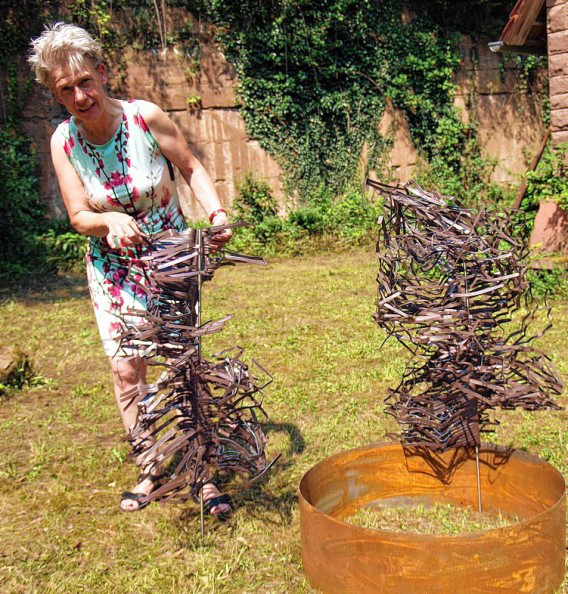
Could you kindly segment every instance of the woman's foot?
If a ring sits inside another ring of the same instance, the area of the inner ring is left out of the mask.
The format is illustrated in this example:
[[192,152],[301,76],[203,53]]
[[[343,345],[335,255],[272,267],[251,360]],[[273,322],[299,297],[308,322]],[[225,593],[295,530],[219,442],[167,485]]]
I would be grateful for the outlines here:
[[[209,482],[202,487],[203,497],[205,507],[211,515],[216,516],[229,514],[232,510],[230,503],[230,498],[226,495],[222,495],[215,483]],[[209,505],[206,504],[210,501]]]
[[153,474],[137,484],[132,491],[123,493],[120,505],[120,510],[126,512],[137,511],[148,505],[149,502],[145,501],[145,497],[151,493],[157,488],[159,481],[163,476],[163,472],[159,474]]

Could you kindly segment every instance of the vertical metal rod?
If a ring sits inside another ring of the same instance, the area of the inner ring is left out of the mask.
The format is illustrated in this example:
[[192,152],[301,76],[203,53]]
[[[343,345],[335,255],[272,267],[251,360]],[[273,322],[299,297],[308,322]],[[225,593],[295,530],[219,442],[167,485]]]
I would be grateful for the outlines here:
[[[196,310],[196,324],[198,328],[201,324],[201,294],[202,282],[203,260],[203,241],[201,229],[196,229],[197,266],[197,287]],[[197,336],[197,351],[198,359],[201,360],[201,336]]]
[[[201,294],[202,282],[203,260],[203,239],[201,229],[196,229],[196,236],[197,260],[197,287],[196,310],[196,324],[198,328],[201,324]],[[204,523],[204,505],[203,484],[200,490],[200,535],[203,540],[205,532]],[[198,359],[200,362],[202,353],[201,348],[201,336],[197,336],[197,353]]]
[[478,505],[478,512],[482,514],[482,500],[481,491],[480,470],[479,449],[479,445],[475,447],[476,457],[476,465],[477,483]]
[[200,491],[200,533],[202,540],[204,537],[204,505],[203,490],[203,486]]
[[[477,486],[478,508],[478,512],[482,514],[482,496],[481,491],[480,470],[479,449],[479,445],[475,445],[476,461],[476,470]],[[467,272],[467,267],[465,262],[463,262],[464,278],[464,282],[465,292],[467,295],[468,291]],[[470,320],[470,308],[469,297],[466,297],[466,307],[468,314],[468,325]]]

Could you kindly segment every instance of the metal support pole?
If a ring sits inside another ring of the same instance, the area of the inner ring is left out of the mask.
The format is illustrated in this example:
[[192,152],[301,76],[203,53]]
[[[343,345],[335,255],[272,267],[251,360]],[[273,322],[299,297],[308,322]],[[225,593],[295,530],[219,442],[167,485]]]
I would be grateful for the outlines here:
[[[201,324],[201,294],[202,282],[203,260],[203,239],[201,229],[196,229],[197,268],[197,284],[196,307],[196,325],[198,328]],[[203,484],[200,490],[200,535],[203,540],[205,532],[204,523],[204,505]],[[198,360],[201,360],[202,353],[201,348],[201,336],[197,337],[196,347]]]
[[204,537],[204,532],[205,534],[204,525],[204,507],[203,490],[203,486],[200,491],[200,533],[202,540]]
[[[481,491],[480,470],[479,449],[479,445],[475,445],[476,463],[477,492],[478,500],[478,512],[482,514],[482,496]],[[467,263],[463,262],[464,280],[464,285],[466,296],[469,291],[467,277],[468,273],[466,264]],[[470,306],[469,297],[466,297],[465,300],[468,314],[468,318],[467,322],[469,326],[470,318]]]
[[[201,229],[196,229],[196,238],[197,260],[197,287],[196,310],[196,325],[198,328],[201,324],[201,295],[202,283],[203,261],[203,238]],[[201,359],[201,336],[197,336],[197,351],[198,359]]]
[[481,491],[480,470],[479,449],[479,445],[475,447],[476,457],[476,465],[477,483],[478,505],[478,512],[482,514],[482,500]]

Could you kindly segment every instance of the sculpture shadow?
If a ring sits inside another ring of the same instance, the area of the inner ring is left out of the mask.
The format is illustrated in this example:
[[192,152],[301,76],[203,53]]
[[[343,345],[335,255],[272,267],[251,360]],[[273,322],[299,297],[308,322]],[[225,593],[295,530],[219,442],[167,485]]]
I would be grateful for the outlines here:
[[[459,447],[452,450],[451,454],[439,452],[427,447],[411,446],[403,446],[404,453],[407,461],[407,469],[409,473],[416,473],[434,477],[445,485],[450,484],[455,473],[467,462],[476,459],[475,447]],[[494,470],[507,463],[514,450],[503,447],[497,447],[489,449],[482,444],[480,453],[490,452],[490,456],[480,456],[480,464]],[[429,471],[413,468],[412,460],[415,456],[421,458],[429,468]]]
[[[299,428],[292,423],[267,421],[259,424],[269,440],[271,433],[285,433],[289,439],[288,448],[279,454],[272,468],[249,487],[239,491],[239,485],[232,482],[232,479],[215,478],[220,489],[230,491],[236,486],[238,491],[232,496],[234,512],[244,507],[248,515],[268,525],[279,525],[292,523],[293,509],[297,502],[297,489],[295,485],[275,493],[268,490],[268,484],[275,473],[283,471],[294,465],[294,458],[305,450],[306,446],[304,438]],[[187,530],[187,522],[194,523],[199,522],[200,511],[197,503],[186,507],[174,522],[180,530]],[[207,531],[213,533],[220,529],[224,529],[223,522],[219,522],[217,518],[211,518],[207,523]],[[228,523],[232,522],[229,517]]]

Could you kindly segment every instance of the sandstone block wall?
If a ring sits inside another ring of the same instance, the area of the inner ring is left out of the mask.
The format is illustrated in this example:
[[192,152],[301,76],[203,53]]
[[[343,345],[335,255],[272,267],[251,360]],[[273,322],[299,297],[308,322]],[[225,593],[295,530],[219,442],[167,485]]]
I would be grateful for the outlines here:
[[523,88],[520,70],[512,68],[504,69],[499,55],[491,52],[486,43],[473,45],[469,40],[464,41],[465,60],[458,81],[459,88],[457,100],[466,111],[477,118],[481,145],[484,156],[496,159],[496,164],[493,175],[493,180],[501,183],[516,182],[528,166],[546,133],[546,129],[542,122],[542,109],[541,100],[542,82],[532,89]]
[[[502,67],[500,56],[490,51],[486,44],[475,44],[466,37],[462,42],[462,49],[465,56],[456,81],[458,87],[455,102],[466,122],[476,118],[483,155],[496,161],[492,179],[500,183],[517,183],[520,176],[526,170],[546,132],[542,119],[542,109],[540,91],[542,87],[538,85],[536,89],[523,89],[519,69]],[[395,181],[406,181],[412,177],[418,158],[418,154],[411,141],[407,122],[402,114],[388,105],[380,126],[380,132],[393,138],[394,146],[390,156],[390,168]]]
[[547,0],[547,15],[548,49],[551,108],[551,124],[552,140],[555,145],[564,142],[568,142],[568,0]]
[[[171,49],[164,55],[157,52],[132,52],[125,57],[126,69],[122,72],[110,65],[112,87],[120,84],[123,90],[121,96],[150,100],[164,108],[182,130],[194,152],[211,174],[223,205],[230,208],[236,193],[235,185],[248,170],[266,179],[281,199],[283,211],[287,205],[282,190],[282,173],[278,165],[255,141],[248,138],[235,95],[237,80],[233,70],[213,41],[202,45],[200,73],[191,72],[182,56]],[[464,120],[477,118],[484,154],[496,159],[494,180],[514,183],[526,168],[545,133],[541,120],[539,95],[518,87],[519,73],[514,69],[505,70],[500,66],[499,57],[488,50],[485,44],[474,46],[469,40],[464,40],[465,59],[457,80],[458,88],[455,104],[461,108]],[[49,138],[54,128],[67,115],[47,90],[36,87],[25,111],[24,127],[35,138],[41,165],[42,191],[54,216],[65,216],[49,156]],[[389,104],[380,125],[381,132],[393,138],[394,146],[387,159],[393,181],[406,181],[411,178],[418,160],[418,153],[411,143],[407,121]],[[191,217],[203,218],[203,213],[193,198],[185,181],[178,175],[178,184],[185,211]],[[568,92],[568,77],[561,67],[550,83],[563,94]]]

